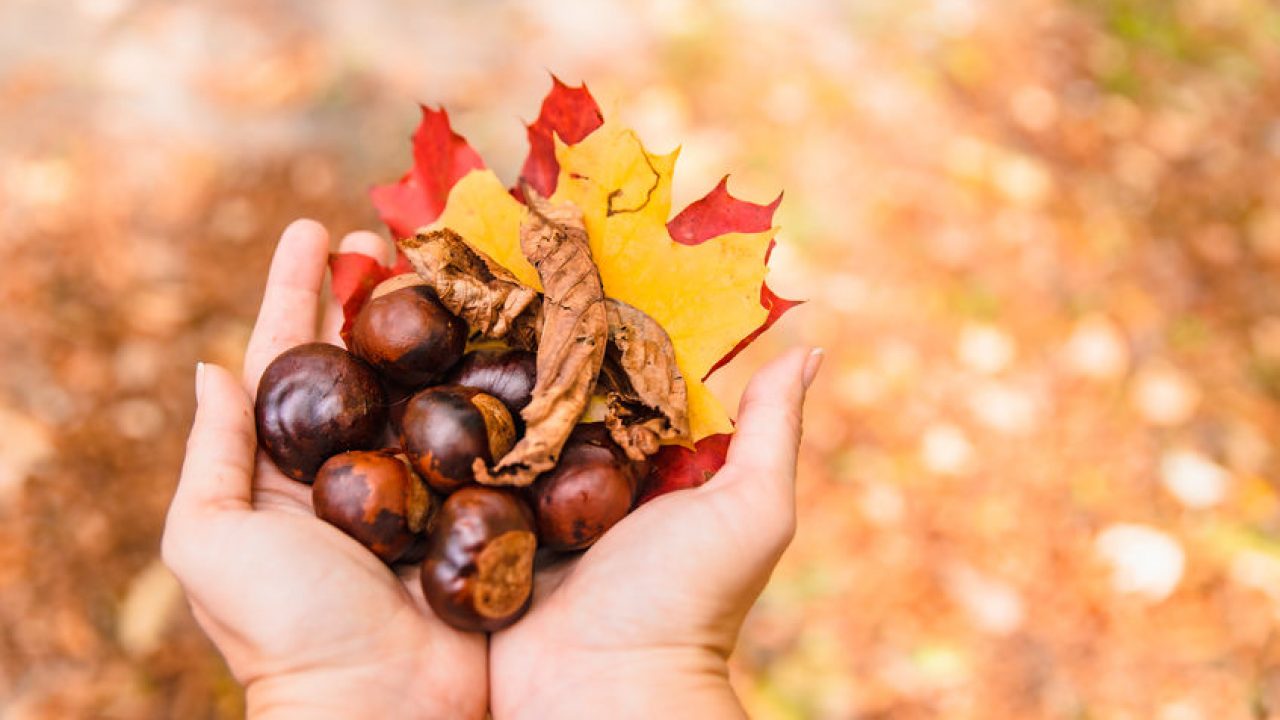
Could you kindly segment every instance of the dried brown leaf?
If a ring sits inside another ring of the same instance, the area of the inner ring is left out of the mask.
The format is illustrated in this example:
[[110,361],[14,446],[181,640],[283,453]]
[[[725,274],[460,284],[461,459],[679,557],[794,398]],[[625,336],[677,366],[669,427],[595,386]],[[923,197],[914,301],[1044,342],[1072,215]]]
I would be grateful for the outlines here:
[[689,432],[687,387],[676,362],[673,345],[664,329],[646,313],[615,299],[607,299],[606,304],[609,335],[609,345],[606,352],[606,369],[601,375],[602,386],[608,391],[605,423],[611,435],[632,460],[640,461],[657,452],[662,441],[688,442]]
[[534,349],[537,345],[540,303],[537,291],[520,283],[511,273],[471,246],[455,231],[446,228],[417,234],[401,239],[398,244],[416,271],[434,291],[448,310],[466,321],[472,333],[486,338],[504,340],[507,344],[520,349]]
[[523,187],[530,211],[520,227],[521,250],[538,272],[544,291],[542,321],[537,350],[537,379],[531,403],[521,412],[527,428],[524,438],[490,471],[477,462],[476,473],[479,482],[496,485],[528,485],[541,473],[554,467],[564,443],[586,407],[604,359],[608,334],[608,322],[601,281],[590,250],[581,212],[571,204],[552,204],[527,185]]

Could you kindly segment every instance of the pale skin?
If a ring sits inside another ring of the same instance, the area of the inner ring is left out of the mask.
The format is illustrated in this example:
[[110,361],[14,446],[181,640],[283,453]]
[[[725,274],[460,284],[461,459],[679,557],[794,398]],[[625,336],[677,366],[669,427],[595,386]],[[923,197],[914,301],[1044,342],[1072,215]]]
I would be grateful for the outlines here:
[[[330,239],[320,224],[300,219],[286,228],[273,261],[261,309],[238,380],[221,367],[204,363],[197,372],[197,410],[177,491],[169,511],[162,547],[165,561],[181,581],[196,617],[244,688],[250,718],[433,718],[598,717],[606,707],[611,717],[744,717],[728,682],[727,661],[744,617],[795,531],[795,470],[803,396],[821,364],[821,351],[797,348],[760,369],[744,393],[727,465],[704,486],[659,497],[630,514],[589,550],[539,569],[530,613],[509,629],[489,636],[456,631],[436,618],[422,598],[416,567],[392,571],[349,537],[313,516],[309,487],[285,478],[255,446],[252,400],[260,374],[276,355],[293,346],[318,339],[336,343],[341,312],[329,301],[323,321],[317,322]],[[344,237],[339,249],[388,261],[386,243],[369,232]]]

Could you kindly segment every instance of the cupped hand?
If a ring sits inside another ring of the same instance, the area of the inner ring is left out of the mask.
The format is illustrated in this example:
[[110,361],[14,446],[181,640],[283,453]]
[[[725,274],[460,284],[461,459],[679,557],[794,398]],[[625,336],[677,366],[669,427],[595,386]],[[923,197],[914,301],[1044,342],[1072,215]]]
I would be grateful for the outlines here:
[[[422,597],[416,568],[395,573],[353,540],[313,515],[309,487],[284,477],[256,446],[252,398],[263,370],[282,350],[317,339],[317,313],[328,253],[328,235],[318,223],[300,219],[286,228],[273,260],[261,309],[246,353],[242,383],[221,367],[205,364],[196,373],[197,410],[178,487],[169,511],[162,546],[164,560],[182,583],[197,621],[223,654],[233,674],[245,687],[250,717],[482,717],[487,703],[485,636],[458,632],[435,618]],[[372,233],[354,233],[342,241],[343,251],[364,252],[385,262],[386,245]],[[341,312],[330,302],[320,338],[336,344]]]
[[536,578],[534,603],[525,618],[492,637],[490,653],[491,707],[495,718],[680,717],[732,717],[744,715],[727,682],[727,661],[746,613],[763,588],[795,529],[795,475],[804,395],[821,362],[821,351],[795,350],[758,371],[742,398],[738,426],[724,467],[702,487],[666,495],[644,505],[618,523],[585,553],[542,569]]

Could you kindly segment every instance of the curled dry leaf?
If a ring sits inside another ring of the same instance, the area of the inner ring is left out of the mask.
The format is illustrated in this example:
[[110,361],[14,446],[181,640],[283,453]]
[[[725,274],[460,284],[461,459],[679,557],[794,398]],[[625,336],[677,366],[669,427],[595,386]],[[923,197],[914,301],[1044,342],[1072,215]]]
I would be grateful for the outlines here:
[[614,299],[607,299],[606,306],[610,342],[606,352],[606,369],[600,379],[608,392],[605,423],[611,435],[632,460],[640,461],[657,452],[662,441],[690,442],[686,383],[676,363],[673,346],[667,334],[656,321],[636,308]]
[[554,468],[563,445],[587,404],[603,363],[608,334],[608,322],[600,276],[593,261],[582,216],[571,203],[552,204],[527,185],[523,188],[530,210],[520,228],[520,249],[537,270],[545,293],[540,337],[537,348],[537,379],[530,404],[521,412],[528,430],[518,444],[490,470],[477,461],[476,477],[482,484],[527,486],[541,473]]
[[515,348],[532,349],[537,346],[538,321],[540,305],[537,291],[522,284],[508,271],[466,243],[462,237],[452,230],[445,228],[415,234],[399,241],[399,246],[420,277],[431,287],[448,310],[466,321],[472,333],[491,339],[502,339]]

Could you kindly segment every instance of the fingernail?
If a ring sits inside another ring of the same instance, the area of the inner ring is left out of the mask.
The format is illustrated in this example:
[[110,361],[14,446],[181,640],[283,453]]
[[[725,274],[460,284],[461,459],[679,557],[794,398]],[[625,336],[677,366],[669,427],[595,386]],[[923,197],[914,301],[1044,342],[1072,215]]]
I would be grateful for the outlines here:
[[195,377],[195,392],[197,403],[198,404],[201,398],[203,383],[203,378],[205,366],[204,362],[198,362],[196,366]]
[[825,354],[824,349],[820,347],[815,347],[810,352],[806,359],[803,371],[802,380],[803,385],[806,390],[810,387],[817,375],[821,367]]

